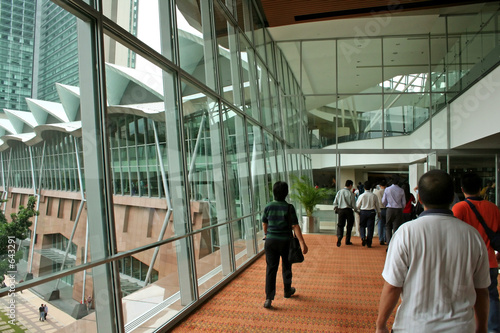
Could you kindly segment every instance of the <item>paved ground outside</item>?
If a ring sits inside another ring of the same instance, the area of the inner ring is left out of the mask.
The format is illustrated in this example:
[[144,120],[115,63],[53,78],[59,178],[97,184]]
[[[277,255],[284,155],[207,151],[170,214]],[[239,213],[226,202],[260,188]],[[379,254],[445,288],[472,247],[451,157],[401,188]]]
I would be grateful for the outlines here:
[[[38,309],[42,303],[45,305],[46,301],[40,298],[28,290],[24,290],[23,293],[17,291],[15,298],[15,318],[16,326],[22,329],[26,332],[41,332],[48,333],[57,332],[62,328],[76,321],[73,317],[51,305],[48,302],[48,313],[46,321],[39,321],[39,313]],[[10,297],[4,297],[0,299],[0,311],[9,314],[9,305]],[[0,330],[2,333],[6,332],[15,332],[12,325],[4,322],[0,322]]]

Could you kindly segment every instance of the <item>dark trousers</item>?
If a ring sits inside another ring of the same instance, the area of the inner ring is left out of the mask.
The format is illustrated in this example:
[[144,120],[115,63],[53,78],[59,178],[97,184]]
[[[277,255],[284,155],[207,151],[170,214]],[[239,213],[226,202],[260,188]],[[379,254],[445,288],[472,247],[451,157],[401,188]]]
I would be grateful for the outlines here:
[[386,213],[386,235],[387,243],[389,244],[393,234],[398,229],[401,224],[403,224],[403,208],[387,208]]
[[376,211],[374,210],[361,210],[360,213],[360,231],[361,237],[362,239],[366,239],[366,244],[370,246],[372,245],[372,240],[374,232],[375,219],[376,215]]
[[346,221],[347,223],[346,238],[346,243],[350,242],[352,230],[354,223],[354,214],[352,209],[350,208],[345,208],[343,209],[339,209],[338,218],[337,237],[338,237],[340,241],[343,237],[344,232],[344,228],[346,225]]
[[490,268],[490,273],[491,283],[488,288],[489,294],[489,305],[490,303],[489,311],[488,328],[488,332],[500,332],[500,305],[498,288],[498,268]]
[[291,291],[292,277],[292,266],[288,260],[288,256],[290,243],[290,239],[285,240],[271,239],[267,238],[265,242],[265,251],[267,268],[266,269],[266,284],[265,289],[266,295],[266,299],[274,300],[276,292],[276,278],[281,256],[282,264],[282,276],[284,284],[284,293]]
[[381,208],[380,217],[379,222],[378,220],[378,225],[379,241],[382,242],[386,242],[386,208]]

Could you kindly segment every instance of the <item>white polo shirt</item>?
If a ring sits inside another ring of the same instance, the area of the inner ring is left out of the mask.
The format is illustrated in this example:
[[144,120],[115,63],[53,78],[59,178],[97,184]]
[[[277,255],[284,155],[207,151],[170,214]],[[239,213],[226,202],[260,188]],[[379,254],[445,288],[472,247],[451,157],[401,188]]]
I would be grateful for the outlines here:
[[393,328],[393,332],[450,332],[457,333],[474,332],[475,328],[474,306],[476,299],[475,288],[487,288],[490,284],[488,256],[485,244],[477,230],[453,216],[449,210],[428,210],[420,215],[418,219],[403,224],[394,235],[390,243],[382,276],[391,285],[403,288],[401,296],[401,304],[397,311]]

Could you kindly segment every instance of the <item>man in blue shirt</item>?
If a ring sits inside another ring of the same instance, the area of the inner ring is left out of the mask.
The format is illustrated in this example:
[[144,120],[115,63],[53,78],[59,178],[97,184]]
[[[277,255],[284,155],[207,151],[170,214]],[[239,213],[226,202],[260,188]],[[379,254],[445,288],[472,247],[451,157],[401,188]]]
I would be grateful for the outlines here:
[[392,185],[386,188],[382,200],[382,204],[387,208],[386,213],[386,234],[387,244],[389,244],[393,234],[399,227],[404,221],[403,214],[403,210],[406,204],[405,195],[404,190],[398,185],[400,185],[397,179],[394,179]]

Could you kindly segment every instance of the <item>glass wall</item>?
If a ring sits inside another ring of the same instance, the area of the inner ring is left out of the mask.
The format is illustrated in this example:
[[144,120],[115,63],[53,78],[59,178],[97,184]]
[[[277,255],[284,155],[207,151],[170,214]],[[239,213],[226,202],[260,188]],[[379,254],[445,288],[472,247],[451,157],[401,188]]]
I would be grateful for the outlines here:
[[[281,53],[274,55],[275,47],[254,1],[202,1],[196,4],[186,1],[168,2],[104,0],[100,9],[106,20],[79,0],[71,0],[77,10],[57,6],[50,1],[41,1],[40,23],[34,31],[43,37],[41,49],[34,48],[40,93],[27,100],[28,110],[13,110],[9,118],[13,138],[1,143],[2,195],[10,203],[1,205],[6,213],[17,211],[33,195],[39,215],[33,216],[27,239],[17,241],[23,252],[18,261],[15,286],[25,287],[47,298],[49,305],[59,308],[69,316],[66,331],[111,332],[156,329],[169,326],[231,279],[237,271],[245,268],[263,252],[261,214],[267,202],[272,199],[271,185],[278,180],[287,180],[289,171],[309,173],[310,164],[297,162],[309,159],[296,154],[294,165],[290,165],[285,148],[308,148],[307,117],[303,116],[305,104],[297,79]],[[50,64],[45,57],[58,50]],[[82,50],[76,58],[68,56],[77,49]],[[57,36],[48,28],[57,26]],[[6,289],[1,289],[2,296],[8,298]]]
[[[33,49],[42,96],[31,95],[24,109],[10,110],[0,124],[2,137],[0,145],[2,209],[7,217],[29,203],[28,197],[36,198],[34,217],[26,239],[19,239],[15,282],[7,281],[10,287],[0,289],[0,297],[7,297],[12,287],[29,289],[70,316],[65,331],[106,332],[125,332],[168,329],[263,253],[262,211],[272,197],[272,184],[278,180],[288,180],[290,175],[312,177],[311,149],[372,139],[363,149],[392,148],[391,137],[402,139],[418,130],[453,97],[448,76],[455,78],[453,87],[464,83],[476,66],[460,67],[450,73],[447,49],[439,54],[441,36],[466,48],[462,34],[368,38],[362,43],[356,38],[315,41],[293,41],[275,45],[255,1],[173,1],[106,0],[92,10],[84,0],[66,0],[58,7],[49,1],[41,1],[40,23],[34,32],[47,39],[45,48]],[[492,41],[498,37],[489,22],[497,16],[484,12],[482,19],[488,28],[481,50],[484,60],[497,50]],[[40,63],[55,40],[68,44],[52,63]],[[49,29],[57,18],[61,18],[60,40]],[[476,22],[466,34],[469,41],[481,34]],[[350,164],[343,155],[335,167]],[[329,78],[315,81],[323,70]],[[319,62],[315,67],[305,66],[306,61]],[[30,72],[20,80],[34,80]],[[76,59],[69,56],[76,49],[80,50]],[[319,46],[323,53],[312,52]]]
[[[342,148],[354,149],[375,148],[398,148],[398,142],[391,138],[410,135],[420,129],[431,117],[439,112],[460,93],[497,64],[499,51],[498,14],[496,4],[484,6],[478,14],[456,15],[441,15],[433,24],[430,34],[420,35],[382,36],[376,20],[370,22],[372,29],[378,32],[361,33],[362,23],[356,26],[358,36],[354,38],[289,40],[277,43],[295,78],[300,80],[299,85],[304,96],[308,119],[308,137],[313,148]],[[410,143],[414,148],[441,149],[449,147],[432,147],[430,143],[423,148],[419,139]],[[287,70],[282,70],[281,74],[285,90],[290,80]],[[356,146],[345,144],[353,141],[372,140]],[[283,103],[293,109],[294,102],[291,98]],[[278,70],[281,59],[278,51]],[[427,136],[431,136],[427,127]]]

